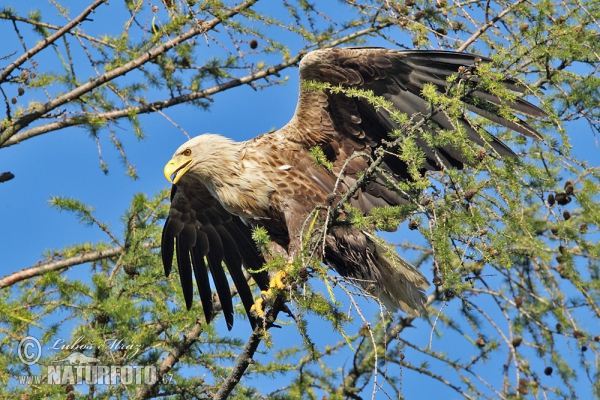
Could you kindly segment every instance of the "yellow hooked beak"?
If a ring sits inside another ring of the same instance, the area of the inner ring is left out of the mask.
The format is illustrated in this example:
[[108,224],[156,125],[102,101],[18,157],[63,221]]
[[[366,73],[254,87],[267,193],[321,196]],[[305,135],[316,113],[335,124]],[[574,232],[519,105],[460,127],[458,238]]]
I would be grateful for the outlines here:
[[173,184],[176,184],[187,171],[191,166],[194,160],[191,158],[179,156],[176,156],[167,163],[164,168],[164,175],[167,180]]

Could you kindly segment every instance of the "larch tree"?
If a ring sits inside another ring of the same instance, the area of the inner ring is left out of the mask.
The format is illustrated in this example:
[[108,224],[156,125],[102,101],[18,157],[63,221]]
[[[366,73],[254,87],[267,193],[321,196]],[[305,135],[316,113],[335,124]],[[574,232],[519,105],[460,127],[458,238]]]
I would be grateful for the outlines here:
[[[431,279],[426,316],[414,319],[388,313],[349,283],[308,256],[294,262],[299,274],[279,296],[269,325],[250,331],[240,304],[234,330],[227,332],[220,318],[207,326],[198,301],[187,311],[176,272],[165,278],[159,252],[161,229],[168,210],[168,189],[135,195],[115,226],[100,221],[94,210],[109,198],[90,204],[57,193],[48,200],[52,208],[68,212],[103,234],[105,239],[51,249],[23,238],[25,248],[3,248],[2,252],[39,251],[39,261],[32,266],[4,264],[0,287],[0,396],[4,397],[41,398],[408,398],[423,394],[457,398],[600,398],[600,205],[600,151],[597,146],[575,155],[573,137],[593,137],[600,129],[600,3],[596,1],[371,0],[309,1],[144,0],[72,2],[51,1],[39,9],[16,4],[0,11],[4,44],[0,48],[0,92],[4,101],[0,125],[0,155],[20,146],[34,146],[45,137],[60,144],[62,131],[86,132],[99,157],[88,164],[105,172],[122,169],[105,161],[106,154],[118,154],[131,180],[139,178],[135,162],[145,156],[123,142],[131,132],[140,140],[157,134],[147,119],[156,114],[170,122],[173,132],[194,136],[203,132],[184,128],[183,115],[210,117],[222,94],[249,87],[266,95],[293,76],[303,55],[317,48],[368,44],[400,49],[440,49],[476,53],[494,60],[473,70],[478,85],[509,103],[513,97],[498,82],[509,76],[548,117],[528,121],[544,137],[531,141],[472,114],[468,118],[506,142],[520,158],[500,161],[482,152],[466,170],[447,169],[407,184],[406,189],[420,192],[408,207],[379,209],[366,216],[348,211],[357,227],[400,227],[398,233],[384,236]],[[88,358],[84,365],[133,366],[147,374],[137,380],[107,371],[83,382],[73,382],[55,366],[73,363],[76,352]],[[418,170],[420,157],[412,139],[420,133],[407,116],[396,115],[405,131],[390,133],[400,140],[400,156]],[[427,86],[422,93],[434,107],[460,119],[460,92],[439,93]],[[10,189],[22,177],[0,157],[2,206],[26,196]],[[474,149],[457,131],[440,133],[426,140]],[[41,359],[24,363],[24,338],[32,337],[42,345]],[[307,253],[320,244],[329,227],[321,225],[307,241]],[[48,211],[40,209],[23,218],[23,224],[33,224]],[[383,99],[359,92],[346,94],[366,97],[379,107],[389,107]],[[168,148],[157,164],[158,172],[175,149]],[[263,230],[254,232],[258,247],[266,240]],[[242,124],[250,134],[253,122],[250,118]],[[68,345],[57,347],[56,337],[65,338]],[[492,111],[512,118],[502,106]],[[11,227],[3,224],[3,235],[11,235]],[[295,103],[295,96],[275,101]],[[258,119],[269,119],[267,107]]]

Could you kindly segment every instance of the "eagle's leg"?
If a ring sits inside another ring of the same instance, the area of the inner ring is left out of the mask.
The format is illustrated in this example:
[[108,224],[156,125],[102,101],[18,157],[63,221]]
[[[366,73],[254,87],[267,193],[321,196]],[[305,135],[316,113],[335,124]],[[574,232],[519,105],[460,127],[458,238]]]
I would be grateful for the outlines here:
[[269,286],[267,290],[262,290],[259,297],[255,301],[250,310],[256,317],[264,319],[267,306],[272,305],[274,299],[275,299],[278,292],[286,288],[287,284],[288,274],[286,271],[290,271],[293,267],[292,263],[293,259],[289,254],[289,248],[284,248],[272,240],[268,246],[268,250],[267,254],[269,257],[276,255],[287,258],[286,264],[283,269],[279,270],[273,275],[269,281]]

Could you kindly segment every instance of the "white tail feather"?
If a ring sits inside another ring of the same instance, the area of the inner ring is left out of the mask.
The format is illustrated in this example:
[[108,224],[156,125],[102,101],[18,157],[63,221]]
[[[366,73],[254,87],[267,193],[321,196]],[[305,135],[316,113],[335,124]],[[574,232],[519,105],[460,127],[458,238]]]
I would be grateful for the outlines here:
[[378,287],[373,294],[378,296],[380,300],[389,311],[396,311],[399,307],[413,318],[425,313],[425,305],[428,298],[423,291],[430,286],[425,276],[413,265],[401,257],[392,249],[383,244],[381,240],[368,232],[362,231],[370,245],[374,263],[379,271]]

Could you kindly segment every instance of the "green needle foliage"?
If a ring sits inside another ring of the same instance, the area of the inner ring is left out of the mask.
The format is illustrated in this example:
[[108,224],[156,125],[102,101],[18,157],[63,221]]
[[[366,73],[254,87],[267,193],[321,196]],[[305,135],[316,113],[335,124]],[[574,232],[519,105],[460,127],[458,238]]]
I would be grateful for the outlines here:
[[[102,233],[103,241],[71,244],[47,250],[33,266],[6,266],[0,291],[0,398],[225,398],[217,392],[229,382],[234,382],[230,398],[401,398],[420,395],[415,388],[429,388],[441,398],[599,398],[600,304],[600,157],[577,159],[570,138],[600,133],[600,2],[591,0],[542,1],[348,0],[336,2],[282,1],[153,0],[91,1],[50,4],[54,9],[30,10],[17,5],[0,10],[2,34],[21,45],[20,52],[0,54],[0,92],[5,102],[0,120],[0,150],[45,135],[56,136],[61,129],[81,127],[97,147],[101,171],[119,169],[104,159],[103,154],[117,155],[132,180],[139,176],[126,143],[130,131],[139,142],[154,134],[144,114],[159,113],[178,105],[194,112],[209,110],[218,93],[245,85],[264,90],[284,83],[307,50],[336,45],[384,45],[389,47],[469,51],[493,58],[493,64],[478,63],[470,72],[476,79],[454,76],[446,94],[427,84],[423,91],[433,110],[445,112],[458,128],[458,118],[468,118],[484,137],[493,133],[517,153],[518,158],[499,160],[471,142],[460,128],[432,133],[410,116],[399,113],[389,102],[365,91],[308,83],[307,87],[362,98],[387,112],[402,128],[389,134],[389,146],[367,162],[375,166],[377,158],[393,152],[407,164],[414,180],[389,187],[410,197],[409,205],[376,209],[366,216],[344,204],[317,209],[305,223],[303,248],[297,260],[274,259],[263,268],[270,271],[286,269],[289,286],[275,295],[286,299],[292,319],[281,313],[274,328],[249,334],[242,305],[236,303],[236,327],[226,333],[220,319],[207,326],[198,300],[186,311],[177,269],[165,278],[160,255],[161,228],[168,211],[168,192],[134,195],[116,227],[100,220],[94,210],[100,206],[54,193],[50,206]],[[394,231],[400,223],[400,235],[389,236],[401,252],[432,279],[427,316],[414,320],[385,313],[353,282],[344,281],[317,260],[327,229],[322,217],[335,212],[339,220],[372,232]],[[510,76],[549,117],[543,120],[527,120],[544,138],[532,141],[469,113],[462,102],[467,92],[482,87],[504,102],[490,111],[512,120],[508,105],[516,98],[500,82]],[[94,365],[152,367],[156,380],[102,384],[95,380],[73,385],[52,374],[51,369],[76,352],[95,359]],[[464,170],[446,170],[421,176],[424,156],[414,140],[419,137],[432,146],[453,144],[472,164]],[[19,343],[27,336],[37,337],[44,350],[37,363],[29,366],[19,358]],[[108,11],[119,31],[104,30],[93,16]],[[259,249],[267,255],[269,238],[264,228],[252,233]],[[311,153],[317,166],[332,169],[324,153],[316,146]],[[253,361],[239,374],[235,367],[248,353]],[[388,173],[376,168],[362,180]],[[260,341],[250,354],[245,351]]]

